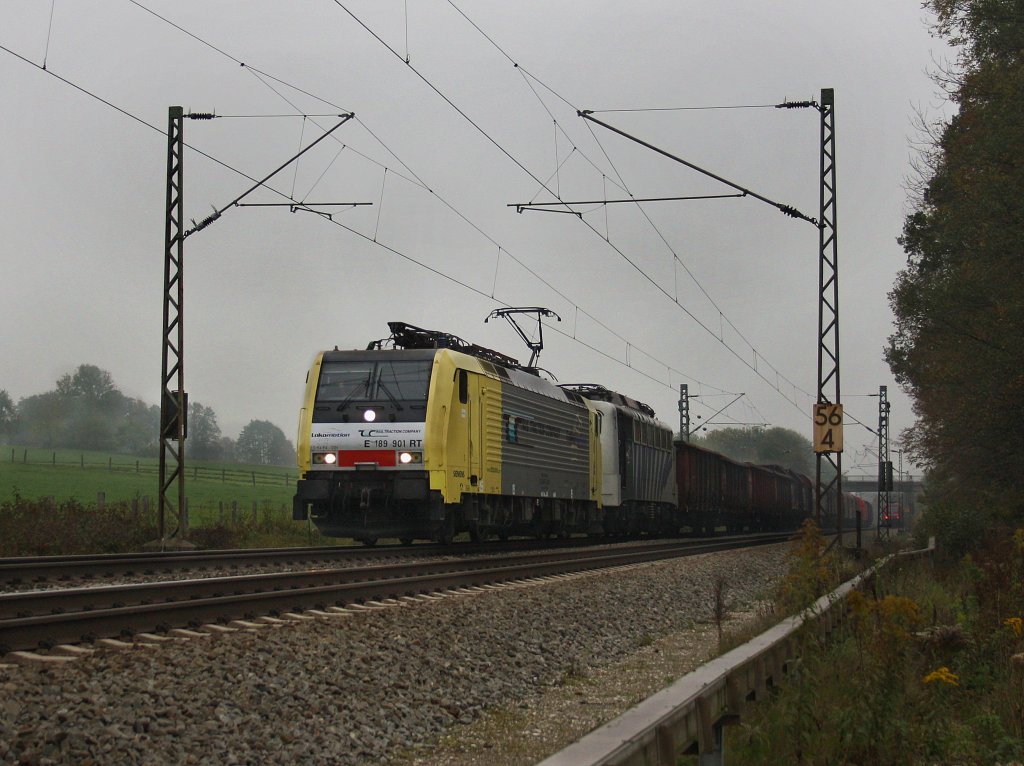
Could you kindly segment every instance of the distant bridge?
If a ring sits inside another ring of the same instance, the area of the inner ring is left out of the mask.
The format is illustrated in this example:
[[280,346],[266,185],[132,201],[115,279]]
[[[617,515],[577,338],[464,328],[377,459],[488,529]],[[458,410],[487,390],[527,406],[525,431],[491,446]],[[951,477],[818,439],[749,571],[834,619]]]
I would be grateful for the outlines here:
[[[897,501],[902,493],[903,502],[912,511],[916,510],[920,496],[924,489],[924,483],[918,480],[894,481],[892,489],[889,494],[891,503]],[[874,505],[878,484],[877,476],[870,478],[848,478],[843,480],[842,487],[843,491],[861,494]]]

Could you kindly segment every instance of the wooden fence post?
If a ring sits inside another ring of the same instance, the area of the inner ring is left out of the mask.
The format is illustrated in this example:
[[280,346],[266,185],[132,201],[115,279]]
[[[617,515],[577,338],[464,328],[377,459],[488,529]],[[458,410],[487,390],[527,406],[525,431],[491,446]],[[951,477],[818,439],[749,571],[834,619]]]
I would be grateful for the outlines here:
[[97,506],[98,510],[102,512],[105,508],[105,492],[99,492],[97,496]]

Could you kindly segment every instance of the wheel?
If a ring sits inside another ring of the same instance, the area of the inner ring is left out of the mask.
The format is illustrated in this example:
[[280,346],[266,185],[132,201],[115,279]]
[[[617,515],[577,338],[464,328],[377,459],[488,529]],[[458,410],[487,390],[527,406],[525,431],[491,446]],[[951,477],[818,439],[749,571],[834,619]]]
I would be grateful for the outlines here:
[[363,538],[357,538],[357,541],[362,543],[368,547],[372,547],[376,545],[377,541],[377,537],[365,537]]
[[438,527],[435,538],[436,542],[442,545],[448,545],[452,543],[455,535],[454,526],[454,520],[450,514],[446,514],[445,520]]
[[410,546],[413,542],[413,537],[400,537],[399,539],[400,543],[404,546]]

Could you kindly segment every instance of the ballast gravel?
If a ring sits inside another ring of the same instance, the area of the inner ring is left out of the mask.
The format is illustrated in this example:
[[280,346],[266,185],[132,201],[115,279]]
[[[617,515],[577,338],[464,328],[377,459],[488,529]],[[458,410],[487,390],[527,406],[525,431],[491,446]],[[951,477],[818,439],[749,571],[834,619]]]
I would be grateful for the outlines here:
[[[486,712],[513,706],[528,707],[581,676],[607,668],[667,638],[714,620],[716,582],[722,582],[728,607],[738,611],[764,598],[784,570],[786,546],[705,555],[541,582],[533,582],[261,628],[130,647],[121,651],[101,650],[72,662],[49,665],[0,665],[0,762],[16,764],[301,764],[430,763],[431,745],[476,721]],[[484,744],[491,762],[503,763],[498,741]]]

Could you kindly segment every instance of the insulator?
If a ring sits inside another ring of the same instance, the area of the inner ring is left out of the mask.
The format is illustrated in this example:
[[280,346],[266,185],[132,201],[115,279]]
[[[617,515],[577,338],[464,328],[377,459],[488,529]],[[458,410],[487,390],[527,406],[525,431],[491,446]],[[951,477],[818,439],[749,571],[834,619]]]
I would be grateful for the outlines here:
[[812,101],[807,101],[789,102],[788,101],[775,105],[776,108],[784,108],[788,109],[799,108],[815,108],[818,106],[816,102]]
[[191,119],[198,120],[211,120],[216,118],[218,116],[214,113],[210,112],[202,112],[198,113],[190,112],[185,116]]
[[195,225],[194,232],[197,232],[205,228],[211,224],[215,221],[220,218],[220,214],[221,213],[217,212],[210,215],[199,223]]

